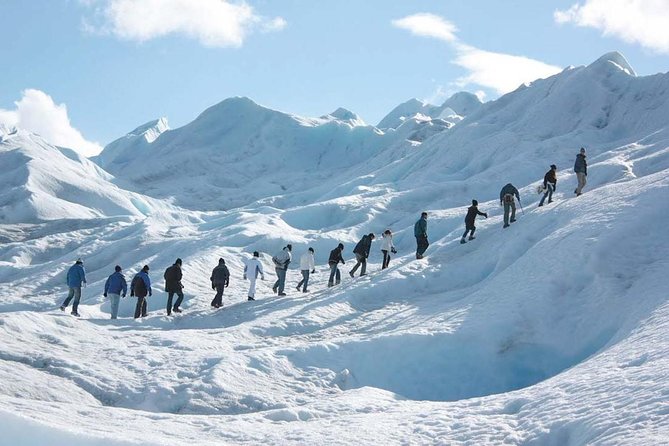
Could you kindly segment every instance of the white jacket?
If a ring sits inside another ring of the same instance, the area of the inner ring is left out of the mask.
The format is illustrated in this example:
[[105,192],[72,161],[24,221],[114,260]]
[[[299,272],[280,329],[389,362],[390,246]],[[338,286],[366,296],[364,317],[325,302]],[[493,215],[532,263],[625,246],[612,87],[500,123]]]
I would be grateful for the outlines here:
[[381,250],[385,250],[389,252],[394,248],[393,242],[392,239],[392,234],[388,235],[389,234],[382,234],[382,238],[383,238],[381,246]]
[[300,258],[300,269],[303,270],[312,270],[316,267],[315,266],[314,254],[310,251],[305,252]]
[[245,261],[244,276],[250,280],[256,280],[259,274],[264,278],[264,274],[263,270],[262,265],[257,257],[253,257]]

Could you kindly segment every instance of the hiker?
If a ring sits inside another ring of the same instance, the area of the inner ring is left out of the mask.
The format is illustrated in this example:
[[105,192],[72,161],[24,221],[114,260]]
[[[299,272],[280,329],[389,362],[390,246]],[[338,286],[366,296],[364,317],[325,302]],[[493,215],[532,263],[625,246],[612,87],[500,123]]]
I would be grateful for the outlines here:
[[582,147],[579,154],[577,154],[574,166],[574,171],[576,174],[578,182],[577,187],[574,192],[578,197],[582,194],[582,190],[586,184],[587,171],[586,150]]
[[135,319],[142,317],[146,317],[147,313],[147,303],[146,299],[147,295],[152,297],[152,291],[150,278],[148,274],[149,270],[149,265],[144,265],[142,269],[135,275],[131,282],[131,296],[137,296],[137,303],[134,316]]
[[259,273],[261,277],[261,280],[265,280],[263,269],[262,265],[259,260],[259,255],[258,251],[253,251],[253,257],[249,259],[245,262],[244,273],[243,277],[245,281],[248,279],[250,283],[248,294],[248,301],[254,301],[255,293],[256,281]]
[[315,268],[314,249],[311,247],[309,247],[307,252],[303,254],[300,258],[300,267],[303,278],[298,284],[296,288],[298,292],[302,286],[302,292],[305,293],[308,291],[308,285],[310,273],[315,273]]
[[386,269],[389,265],[390,259],[391,258],[390,253],[394,254],[397,252],[394,246],[392,233],[390,229],[388,229],[382,233],[382,241],[381,250],[383,254],[383,258],[382,269]]
[[469,207],[465,220],[466,228],[464,232],[460,241],[461,244],[465,244],[467,235],[469,232],[469,239],[470,241],[475,239],[474,233],[476,229],[475,224],[475,220],[477,215],[484,216],[487,220],[488,214],[484,212],[480,212],[478,209],[478,202],[475,198],[472,201],[472,206]]
[[81,297],[81,292],[82,282],[85,287],[86,281],[85,272],[81,258],[78,258],[73,266],[71,266],[68,271],[66,281],[69,288],[68,296],[60,307],[60,311],[65,311],[71,300],[74,298],[71,314],[79,318],[78,307]]
[[416,259],[422,259],[424,253],[427,249],[429,245],[428,239],[427,228],[427,212],[422,212],[419,220],[415,224],[414,229],[414,233],[417,242]]
[[211,302],[211,306],[215,308],[220,308],[222,305],[222,298],[225,288],[229,286],[229,280],[230,274],[223,258],[219,258],[218,266],[213,269],[210,279],[212,284],[212,289],[216,290],[216,294]]
[[277,275],[277,280],[272,288],[274,293],[280,296],[287,296],[284,292],[285,283],[288,266],[292,259],[291,253],[292,249],[292,244],[287,244],[279,253],[272,258],[275,265],[275,271]]
[[338,266],[339,263],[345,264],[342,254],[344,249],[344,245],[340,242],[337,247],[331,251],[329,257],[328,264],[330,268],[330,276],[328,282],[328,287],[331,287],[336,284],[340,284],[341,278],[340,272]]
[[552,197],[553,193],[556,189],[557,178],[556,177],[557,168],[556,165],[552,164],[549,171],[545,174],[543,182],[543,188],[545,192],[538,205],[539,207],[543,206],[545,200],[548,196],[548,203],[553,202]]
[[[165,290],[168,294],[166,309],[168,317],[173,310],[176,313],[180,313],[183,311],[179,308],[182,303],[184,296],[182,290],[184,288],[181,282],[182,276],[182,260],[178,257],[174,264],[166,269],[164,274],[165,284]],[[176,302],[172,305],[174,293],[178,296]]]
[[105,297],[109,297],[111,301],[111,319],[117,319],[121,295],[125,298],[127,291],[127,283],[124,276],[121,272],[122,270],[121,266],[117,265],[115,267],[115,272],[109,276],[105,284],[103,296]]
[[[501,189],[500,194],[500,205],[504,205],[504,223],[503,228],[509,227],[511,223],[515,222],[516,207],[515,203],[514,196],[520,201],[519,191],[510,183],[508,183]],[[511,217],[509,221],[509,211],[511,211]]]
[[356,262],[357,262],[353,268],[348,274],[353,278],[358,267],[362,266],[360,275],[361,277],[366,275],[366,269],[367,259],[369,255],[371,248],[371,244],[375,237],[374,233],[370,233],[363,236],[359,242],[355,246],[353,251],[356,256]]

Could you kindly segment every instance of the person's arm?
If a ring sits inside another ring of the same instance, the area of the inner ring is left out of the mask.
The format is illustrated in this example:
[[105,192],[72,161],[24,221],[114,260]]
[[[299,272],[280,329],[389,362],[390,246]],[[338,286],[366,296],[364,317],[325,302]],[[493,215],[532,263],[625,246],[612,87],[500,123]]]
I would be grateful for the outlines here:
[[121,277],[122,291],[122,297],[125,297],[127,293],[127,283],[124,277]]
[[83,283],[85,284],[87,283],[86,279],[85,270],[82,266],[81,268],[81,278]]
[[477,209],[477,214],[481,216],[483,216],[487,218],[487,213],[483,212],[482,212]]
[[106,297],[108,292],[111,275],[106,281],[104,288],[103,296]]

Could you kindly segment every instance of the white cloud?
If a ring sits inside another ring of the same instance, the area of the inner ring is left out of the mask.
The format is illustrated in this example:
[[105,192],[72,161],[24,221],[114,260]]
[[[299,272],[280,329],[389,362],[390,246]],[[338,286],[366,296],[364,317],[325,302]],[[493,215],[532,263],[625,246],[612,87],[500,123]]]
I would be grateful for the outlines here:
[[403,18],[391,21],[393,25],[399,28],[407,30],[416,35],[424,37],[429,37],[434,38],[448,42],[453,42],[457,40],[455,33],[457,29],[454,25],[441,17],[430,13],[418,13]]
[[456,52],[456,58],[451,62],[466,69],[470,72],[455,82],[460,88],[473,84],[492,89],[498,93],[508,93],[524,83],[547,77],[562,71],[559,67],[553,66],[540,61],[521,56],[486,51],[471,46],[461,42],[455,33],[458,29],[453,24],[438,16],[427,13],[420,13],[392,21],[394,26],[407,30],[416,35],[438,39],[447,42],[452,45]]
[[560,72],[561,68],[532,59],[526,57],[486,51],[462,44],[456,45],[457,56],[453,63],[468,70],[469,74],[459,79],[457,83],[462,86],[474,84],[490,88],[501,94],[508,93],[524,83],[533,81],[540,78],[545,78]]
[[96,4],[96,14],[102,21],[102,25],[93,27],[86,18],[82,24],[86,30],[95,29],[102,32],[108,32],[122,39],[142,42],[172,34],[180,34],[199,41],[203,45],[211,47],[240,47],[248,35],[256,29],[265,32],[279,31],[286,26],[286,21],[280,17],[270,19],[257,15],[252,7],[244,2],[234,3],[224,0],[102,0],[96,1],[86,0],[89,7]]
[[38,134],[50,143],[59,146],[73,149],[85,156],[92,156],[98,154],[103,148],[97,143],[86,140],[80,132],[71,125],[65,104],[55,104],[52,98],[44,92],[34,89],[27,89],[20,100],[15,102],[16,110],[6,110],[0,109],[0,126],[17,127]]
[[554,19],[559,24],[572,23],[578,26],[594,28],[600,30],[607,36],[615,36],[629,43],[637,43],[648,49],[663,53],[669,53],[669,1],[665,0],[586,0],[583,4],[577,3],[567,10],[559,10],[554,12]]

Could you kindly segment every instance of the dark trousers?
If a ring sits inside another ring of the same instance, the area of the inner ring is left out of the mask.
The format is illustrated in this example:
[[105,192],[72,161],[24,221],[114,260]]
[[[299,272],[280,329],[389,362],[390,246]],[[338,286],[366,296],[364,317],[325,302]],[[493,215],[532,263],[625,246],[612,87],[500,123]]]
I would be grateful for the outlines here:
[[310,271],[308,270],[301,270],[301,273],[303,277],[303,279],[298,283],[297,287],[298,289],[303,286],[302,290],[303,292],[307,292],[308,283],[309,281]]
[[[169,291],[168,293],[167,306],[166,305],[167,313],[170,314],[173,308],[175,310],[179,308],[182,302],[184,297],[183,293],[179,290],[180,291]],[[172,307],[172,305],[173,297],[175,293],[178,296],[176,301]]]
[[362,266],[360,275],[362,276],[366,274],[366,261],[367,259],[364,255],[356,253],[356,260],[357,262],[349,274],[353,276],[359,267]]
[[142,297],[137,296],[137,304],[136,306],[134,318],[145,317],[147,314],[147,305],[146,296]]
[[67,297],[61,306],[67,307],[74,297],[74,299],[72,310],[73,313],[77,313],[79,302],[80,304],[81,292],[81,287],[69,287],[69,292]]
[[421,237],[416,237],[417,243],[417,249],[416,253],[417,257],[422,257],[429,245],[429,244],[428,240],[426,236],[419,236]]
[[387,268],[389,266],[390,258],[391,258],[389,252],[386,250],[382,250],[383,255],[383,259],[382,268],[383,269]]
[[548,197],[548,203],[552,202],[552,197],[554,189],[553,185],[549,183],[547,186],[546,192],[544,194],[541,200],[540,201],[539,206],[543,205],[546,198]]
[[214,298],[211,302],[211,306],[218,307],[222,306],[222,295],[223,297],[225,287],[224,284],[217,284],[216,287],[216,292],[217,292]]
[[[334,285],[335,284],[339,284],[341,280],[341,275],[338,267],[338,263],[336,264],[329,264],[331,271],[330,276],[328,282],[328,287],[330,287]],[[333,281],[336,280],[336,283]]]
[[275,267],[275,271],[276,273],[278,278],[273,287],[274,290],[278,290],[279,295],[280,294],[284,292],[285,283],[286,275],[286,269],[276,268]]
[[476,227],[472,224],[473,225],[466,224],[466,229],[462,236],[463,240],[467,235],[471,230],[470,237],[474,237],[474,233],[476,229]]

